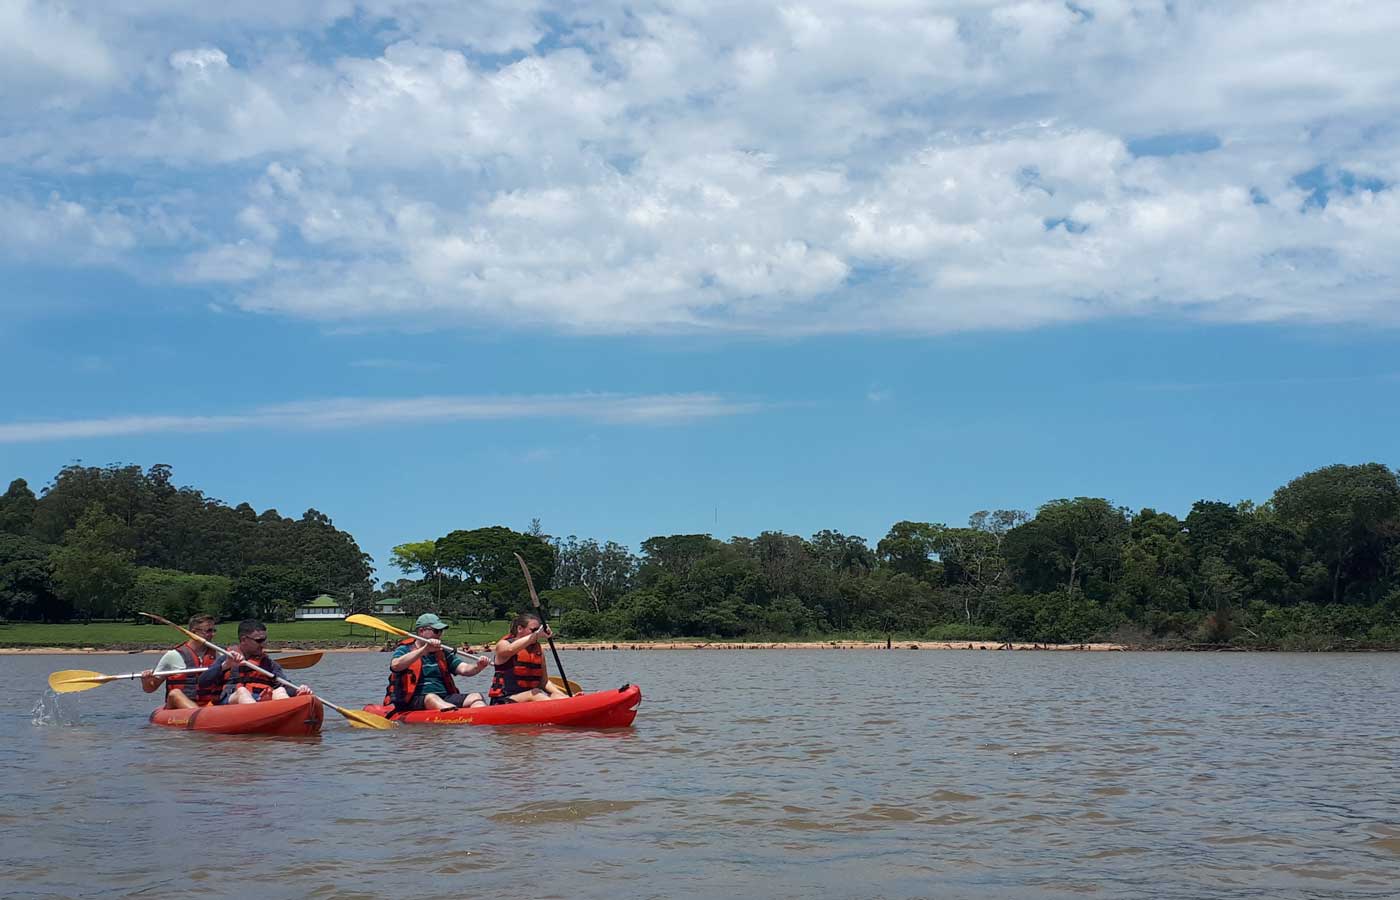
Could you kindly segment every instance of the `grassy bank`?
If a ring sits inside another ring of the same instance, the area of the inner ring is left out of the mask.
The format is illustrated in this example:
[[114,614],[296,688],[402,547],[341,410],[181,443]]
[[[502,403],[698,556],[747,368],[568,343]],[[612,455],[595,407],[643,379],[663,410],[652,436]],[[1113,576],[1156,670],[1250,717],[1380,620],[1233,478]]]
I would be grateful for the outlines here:
[[[86,624],[0,623],[0,648],[35,648],[39,647],[123,650],[129,651],[166,649],[179,643],[182,637],[169,626],[120,622],[95,622]],[[383,646],[392,636],[363,627],[334,621],[304,621],[269,624],[269,645],[276,647],[330,648]],[[474,621],[454,626],[444,636],[453,646],[468,643],[476,646],[497,639],[509,629],[505,621],[483,623]],[[215,642],[224,647],[236,643],[237,622],[226,622],[218,626]],[[400,628],[411,629],[412,620],[405,617],[384,617],[385,621]]]

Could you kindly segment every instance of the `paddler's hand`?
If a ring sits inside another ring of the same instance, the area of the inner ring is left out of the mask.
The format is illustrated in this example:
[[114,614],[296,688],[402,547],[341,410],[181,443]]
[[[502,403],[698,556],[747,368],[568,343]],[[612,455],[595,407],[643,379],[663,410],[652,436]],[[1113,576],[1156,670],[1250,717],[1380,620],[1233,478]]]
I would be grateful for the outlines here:
[[152,668],[140,672],[140,682],[143,690],[147,693],[151,693],[158,689],[165,679],[165,675],[157,676]]
[[425,638],[419,637],[418,639],[422,645],[428,649],[436,650],[441,647],[442,641],[437,638]]
[[244,656],[239,650],[230,650],[226,656],[223,665],[224,670],[231,670],[235,668],[244,661]]
[[297,688],[296,695],[299,696],[310,695],[314,692],[308,686],[303,684]]

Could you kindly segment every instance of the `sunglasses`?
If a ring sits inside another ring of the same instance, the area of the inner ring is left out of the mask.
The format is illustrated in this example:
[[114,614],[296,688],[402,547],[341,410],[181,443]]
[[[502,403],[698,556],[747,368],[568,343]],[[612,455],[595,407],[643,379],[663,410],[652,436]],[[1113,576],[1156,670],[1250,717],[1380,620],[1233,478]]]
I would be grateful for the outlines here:
[[260,644],[266,643],[267,638],[268,637],[264,636],[260,638],[245,637],[244,639]]

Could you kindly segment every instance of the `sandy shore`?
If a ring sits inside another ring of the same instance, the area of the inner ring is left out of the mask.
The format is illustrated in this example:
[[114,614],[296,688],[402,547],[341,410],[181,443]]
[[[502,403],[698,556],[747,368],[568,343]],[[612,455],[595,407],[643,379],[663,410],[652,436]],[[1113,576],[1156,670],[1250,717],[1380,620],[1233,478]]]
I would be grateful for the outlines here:
[[[560,650],[588,651],[611,650],[820,650],[952,650],[1083,651],[1122,651],[1130,649],[1124,645],[1105,643],[1067,644],[1005,643],[982,641],[902,641],[892,641],[888,648],[885,641],[742,642],[668,641],[630,641],[558,643]],[[23,648],[0,648],[0,655],[19,654],[95,654],[128,655],[163,652],[164,648],[136,649],[131,650],[98,648],[27,647]],[[324,648],[311,646],[289,647],[268,650],[273,654],[303,650],[320,650],[327,653],[349,653],[380,652],[382,648],[378,646]]]

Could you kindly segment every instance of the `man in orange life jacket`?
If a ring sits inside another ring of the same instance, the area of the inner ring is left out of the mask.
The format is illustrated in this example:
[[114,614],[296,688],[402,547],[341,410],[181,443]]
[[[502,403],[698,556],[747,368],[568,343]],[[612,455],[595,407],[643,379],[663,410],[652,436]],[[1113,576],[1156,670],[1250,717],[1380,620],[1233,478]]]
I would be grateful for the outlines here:
[[552,631],[533,613],[521,613],[512,621],[510,632],[496,643],[494,651],[495,674],[489,694],[491,705],[525,702],[565,699],[569,694],[549,681],[544,656],[539,644],[540,638],[552,636]]
[[458,691],[452,678],[453,674],[468,676],[477,674],[485,668],[490,659],[469,661],[455,651],[449,654],[442,647],[441,635],[448,626],[435,613],[425,613],[415,621],[415,630],[418,636],[404,639],[396,648],[390,662],[390,676],[384,704],[393,706],[395,712],[418,710],[436,710],[485,706],[485,702],[479,693],[464,694]]
[[[276,680],[241,664],[246,660],[285,680],[285,674],[280,665],[265,654],[264,647],[267,637],[266,627],[259,621],[250,619],[240,622],[238,628],[239,646],[218,657],[215,664],[199,677],[199,689],[204,690],[218,689],[220,693],[218,704],[240,704],[288,698],[287,689]],[[312,693],[309,687],[302,685],[294,691],[298,696]]]
[[[216,658],[215,651],[192,639],[163,654],[155,669],[142,672],[141,683],[143,690],[148,693],[154,692],[164,683],[166,689],[165,708],[194,708],[215,703],[220,693],[216,690],[200,690],[197,685],[199,673],[172,675],[162,674],[171,670],[213,666]],[[215,633],[215,618],[208,615],[196,615],[189,620],[189,630],[211,640]]]

